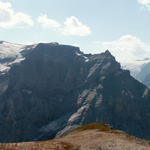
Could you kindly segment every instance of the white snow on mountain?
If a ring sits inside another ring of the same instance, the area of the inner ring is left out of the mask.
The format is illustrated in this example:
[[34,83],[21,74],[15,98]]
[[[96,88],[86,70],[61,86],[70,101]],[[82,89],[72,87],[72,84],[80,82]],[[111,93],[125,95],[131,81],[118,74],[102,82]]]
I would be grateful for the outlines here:
[[0,72],[5,72],[9,70],[11,65],[15,63],[18,63],[22,61],[23,60],[24,60],[23,56],[22,56],[21,52],[26,49],[27,50],[29,46],[30,45],[17,44],[11,43],[4,41],[0,41]]
[[3,41],[1,41],[0,44],[0,59],[11,58],[17,58],[15,57],[20,56],[20,52],[27,46],[20,44],[15,44]]

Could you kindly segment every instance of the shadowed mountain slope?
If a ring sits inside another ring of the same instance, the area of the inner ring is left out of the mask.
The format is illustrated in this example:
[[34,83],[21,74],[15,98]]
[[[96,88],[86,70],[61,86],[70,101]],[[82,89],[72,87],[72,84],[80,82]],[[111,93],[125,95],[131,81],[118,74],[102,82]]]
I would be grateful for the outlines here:
[[0,97],[0,142],[15,142],[24,141],[43,140],[61,136],[66,134],[75,128],[81,125],[93,122],[109,123],[113,128],[122,130],[133,135],[147,139],[150,139],[150,92],[148,88],[130,76],[129,71],[120,69],[120,65],[110,53],[109,51],[96,55],[84,54],[76,47],[64,45],[60,45],[57,43],[44,44],[40,43],[25,56],[25,60],[13,65],[8,73],[8,77],[3,91]]

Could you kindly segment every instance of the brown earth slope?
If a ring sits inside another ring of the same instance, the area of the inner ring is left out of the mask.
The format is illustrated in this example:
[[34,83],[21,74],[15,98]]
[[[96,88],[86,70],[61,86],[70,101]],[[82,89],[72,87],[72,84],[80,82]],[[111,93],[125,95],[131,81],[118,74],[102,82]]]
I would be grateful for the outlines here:
[[121,131],[111,129],[111,127],[107,125],[103,124],[99,124],[93,123],[95,124],[91,124],[83,126],[78,128],[74,131],[63,137],[62,138],[48,141],[34,142],[16,143],[4,144],[0,144],[0,150],[150,150],[150,141],[148,141],[136,138],[129,135]]

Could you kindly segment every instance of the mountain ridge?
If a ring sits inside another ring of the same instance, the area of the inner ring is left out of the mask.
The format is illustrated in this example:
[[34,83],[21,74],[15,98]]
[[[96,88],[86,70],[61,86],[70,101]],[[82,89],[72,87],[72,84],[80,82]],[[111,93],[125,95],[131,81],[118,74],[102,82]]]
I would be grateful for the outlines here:
[[150,124],[149,119],[150,115],[149,111],[150,107],[150,92],[148,88],[130,76],[130,72],[127,70],[122,70],[119,63],[114,58],[109,51],[99,54],[85,54],[77,47],[65,45],[51,44],[42,44],[37,45],[34,49],[33,47],[30,52],[26,54],[25,59],[19,63],[13,65],[9,71],[4,90],[0,97],[0,115],[1,119],[0,124],[0,142],[15,142],[39,140],[44,140],[59,137],[71,131],[78,126],[94,122],[99,122],[111,124],[115,129],[120,129],[132,135],[147,139],[149,139]]

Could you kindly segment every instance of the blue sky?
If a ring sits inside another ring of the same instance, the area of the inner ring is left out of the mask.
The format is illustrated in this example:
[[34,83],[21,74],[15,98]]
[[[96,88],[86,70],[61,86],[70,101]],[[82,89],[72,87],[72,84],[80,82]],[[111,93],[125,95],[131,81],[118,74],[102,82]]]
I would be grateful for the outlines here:
[[[129,62],[132,59],[136,59],[138,55],[143,58],[146,57],[150,50],[150,0],[0,0],[0,40],[18,43],[24,43],[49,42],[57,42],[67,44],[71,44],[79,46],[86,52],[97,53],[102,51],[109,48],[116,57],[124,57],[129,56]],[[125,55],[121,55],[124,51]]]

